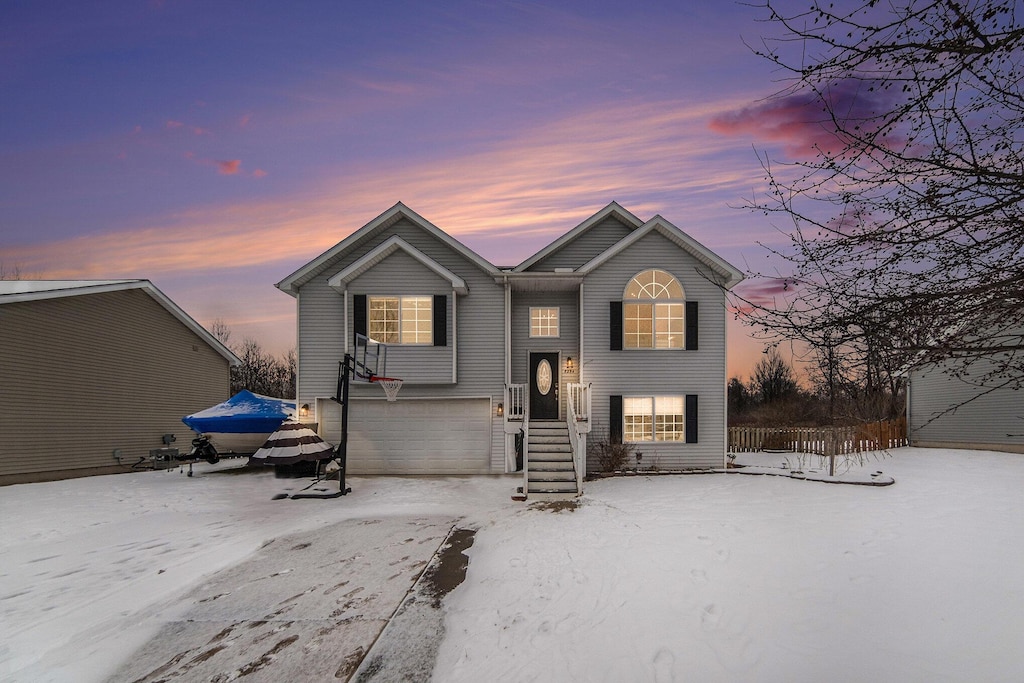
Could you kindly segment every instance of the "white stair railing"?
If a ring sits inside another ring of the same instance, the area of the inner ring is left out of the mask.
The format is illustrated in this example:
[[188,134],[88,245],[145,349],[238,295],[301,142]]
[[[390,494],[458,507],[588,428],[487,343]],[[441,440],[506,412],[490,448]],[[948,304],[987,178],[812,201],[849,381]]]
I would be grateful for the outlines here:
[[573,461],[577,487],[577,494],[582,494],[586,465],[587,435],[590,431],[591,393],[591,383],[569,383],[568,387],[568,402],[567,411],[569,436],[573,454]]
[[528,409],[528,396],[526,384],[506,384],[505,389],[504,430],[506,435],[522,434],[523,468],[523,482],[522,493],[528,495],[529,457],[528,441],[529,437],[529,425],[526,417]]
[[510,384],[506,386],[506,395],[505,418],[506,422],[519,422],[524,421],[527,402],[526,384]]

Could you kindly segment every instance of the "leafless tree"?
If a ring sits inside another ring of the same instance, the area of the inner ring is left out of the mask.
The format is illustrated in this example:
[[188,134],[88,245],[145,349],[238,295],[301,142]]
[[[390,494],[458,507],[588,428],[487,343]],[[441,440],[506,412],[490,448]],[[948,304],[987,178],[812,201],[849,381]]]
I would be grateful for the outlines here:
[[786,106],[801,113],[789,122],[812,134],[806,157],[792,151],[782,162],[760,152],[769,194],[752,199],[750,207],[784,219],[780,229],[789,235],[789,247],[771,249],[786,265],[740,296],[739,307],[765,338],[799,340],[814,349],[834,391],[841,378],[857,380],[866,390],[887,385],[892,396],[899,392],[894,371],[907,364],[955,359],[946,372],[989,386],[1024,386],[1024,93],[1024,8],[1019,0],[862,0],[858,4],[810,1],[809,9],[785,11],[777,0],[768,0],[756,6],[767,12],[766,36],[755,51],[782,71],[784,87],[771,101],[758,105],[766,112]]
[[226,322],[221,317],[214,320],[209,329],[210,333],[219,341],[226,346],[230,346],[229,344],[232,333],[232,331]]
[[0,262],[0,280],[19,280],[23,279],[21,267],[17,265],[12,266],[8,266],[2,262]]
[[752,388],[762,404],[768,404],[790,398],[796,394],[798,386],[793,369],[774,347],[767,349],[765,354],[755,365],[751,380]]
[[221,318],[214,320],[209,329],[210,333],[239,357],[242,364],[231,369],[231,394],[245,389],[261,395],[285,398],[296,398],[296,375],[297,359],[295,350],[291,349],[283,357],[278,358],[265,351],[260,343],[252,338],[247,338],[239,345],[230,344],[232,333],[230,326]]

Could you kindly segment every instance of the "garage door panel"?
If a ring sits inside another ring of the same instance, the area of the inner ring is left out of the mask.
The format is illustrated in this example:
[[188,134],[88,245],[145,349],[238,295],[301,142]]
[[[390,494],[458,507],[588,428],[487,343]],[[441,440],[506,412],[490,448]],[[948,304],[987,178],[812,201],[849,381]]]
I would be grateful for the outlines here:
[[[476,474],[490,472],[491,427],[489,399],[416,400],[400,398],[397,402],[374,400],[353,400],[349,412],[348,474]],[[340,434],[340,405],[323,402],[321,406],[322,433],[328,441],[337,440]]]

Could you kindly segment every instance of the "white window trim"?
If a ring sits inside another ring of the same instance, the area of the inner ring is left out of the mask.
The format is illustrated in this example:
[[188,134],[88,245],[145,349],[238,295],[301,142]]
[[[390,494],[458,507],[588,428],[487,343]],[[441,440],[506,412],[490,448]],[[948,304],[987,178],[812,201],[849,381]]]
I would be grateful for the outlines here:
[[[680,395],[660,394],[658,395],[624,395],[623,399],[621,432],[623,440],[630,443],[651,444],[679,444],[686,443],[686,395]],[[651,399],[651,411],[650,416],[651,422],[649,439],[633,440],[627,439],[626,417],[637,413],[626,413],[626,403],[627,399]],[[657,404],[659,398],[664,399],[680,400],[682,412],[679,413],[682,417],[679,433],[682,438],[673,440],[656,440],[658,408]]]
[[[677,277],[667,270],[660,268],[647,268],[638,272],[631,277],[623,291],[622,307],[623,323],[623,341],[622,348],[626,351],[673,351],[686,350],[686,304],[685,290]],[[626,298],[625,293],[633,282],[640,276],[651,271],[660,271],[672,278],[684,295],[682,299],[668,298],[652,299]],[[658,304],[678,304],[681,308],[682,329],[679,334],[680,341],[678,346],[668,346],[658,347],[657,342],[658,336],[657,327],[659,318],[657,314]],[[651,346],[630,346],[630,336],[626,329],[626,313],[628,305],[651,305]]]
[[[529,309],[529,337],[539,339],[555,339],[560,338],[560,306],[531,306]],[[534,311],[551,310],[555,311],[556,321],[555,330],[555,334],[549,335],[534,334],[533,317]]]
[[[676,351],[685,350],[686,317],[685,300],[666,299],[654,300],[646,300],[631,299],[623,301],[623,351]],[[652,346],[629,346],[630,335],[625,329],[627,307],[631,305],[652,305],[651,322],[651,332]],[[680,341],[679,346],[657,346],[658,333],[657,329],[658,321],[657,308],[659,304],[677,304],[682,308],[680,320],[682,321],[682,329],[679,333]]]
[[[433,328],[434,315],[433,306],[433,294],[373,294],[367,296],[367,336],[373,338],[372,329],[372,300],[377,299],[398,299],[398,341],[390,342],[373,339],[389,346],[432,346],[435,332]],[[427,299],[429,303],[429,316],[430,328],[429,339],[424,342],[402,342],[402,333],[403,299]]]

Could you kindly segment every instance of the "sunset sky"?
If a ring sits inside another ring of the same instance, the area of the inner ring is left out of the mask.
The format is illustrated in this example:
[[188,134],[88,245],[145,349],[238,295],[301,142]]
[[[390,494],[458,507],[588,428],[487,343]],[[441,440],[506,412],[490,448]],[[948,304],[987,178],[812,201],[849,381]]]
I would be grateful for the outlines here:
[[[233,341],[252,336],[276,354],[295,344],[294,300],[272,285],[400,200],[498,266],[513,266],[614,199],[645,221],[657,212],[743,270],[765,268],[767,252],[755,242],[781,244],[786,240],[769,218],[737,207],[764,187],[755,147],[779,158],[805,153],[821,131],[801,118],[800,102],[764,99],[781,88],[780,75],[750,50],[770,29],[763,10],[730,1],[430,2],[222,2],[102,1],[0,3],[0,265],[27,278],[148,278],[203,325],[222,318],[233,331]],[[742,325],[730,323],[730,373],[746,375],[762,349]]]

